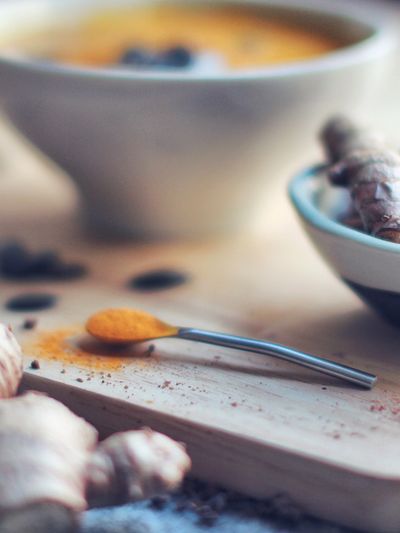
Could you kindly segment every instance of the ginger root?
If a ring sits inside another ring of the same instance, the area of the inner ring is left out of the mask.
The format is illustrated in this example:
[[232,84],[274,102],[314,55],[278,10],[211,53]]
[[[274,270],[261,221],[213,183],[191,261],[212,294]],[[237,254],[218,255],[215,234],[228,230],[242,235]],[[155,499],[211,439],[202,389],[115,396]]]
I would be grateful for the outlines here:
[[352,198],[355,211],[360,217],[364,230],[371,235],[400,244],[400,154],[389,147],[381,136],[357,127],[347,119],[340,117],[336,117],[328,122],[320,134],[329,158],[332,164],[328,170],[328,176],[331,182],[335,185],[348,187]]
[[14,335],[9,327],[0,323],[0,399],[8,398],[14,396],[21,380],[23,371],[22,366],[22,356],[21,349]]
[[176,489],[181,482],[184,474],[190,467],[190,460],[183,446],[162,434],[154,432],[149,429],[144,429],[140,431],[132,431],[113,435],[100,444],[91,458],[88,469],[88,500],[91,506],[101,506],[131,501],[151,497],[163,492]]
[[190,460],[182,445],[165,436],[147,429],[116,434],[99,444],[97,432],[91,425],[74,414],[61,403],[40,393],[30,392],[15,398],[9,398],[17,389],[22,373],[22,355],[17,342],[10,329],[0,324],[0,397],[5,399],[0,400],[0,532],[5,533],[19,533],[26,531],[33,533],[71,533],[76,531],[79,513],[91,505],[113,505],[151,496],[177,487],[190,467]]
[[30,524],[38,522],[48,523],[49,513],[59,516],[58,526],[61,531],[72,531],[76,521],[75,513],[82,511],[86,508],[85,489],[86,483],[84,474],[90,455],[94,450],[97,443],[97,432],[92,426],[76,416],[60,403],[41,394],[30,392],[19,397],[0,401],[0,531],[7,527],[10,532],[18,523],[19,531],[30,531]]

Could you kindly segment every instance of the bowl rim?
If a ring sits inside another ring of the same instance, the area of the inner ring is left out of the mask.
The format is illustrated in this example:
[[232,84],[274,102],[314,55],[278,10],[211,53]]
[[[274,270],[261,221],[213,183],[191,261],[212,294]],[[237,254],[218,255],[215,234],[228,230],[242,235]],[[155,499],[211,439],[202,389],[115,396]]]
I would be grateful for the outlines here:
[[301,171],[293,177],[288,186],[288,195],[297,212],[304,221],[313,227],[321,231],[360,245],[382,251],[398,254],[400,254],[400,244],[389,242],[353,229],[337,221],[332,219],[317,208],[312,200],[312,196],[307,190],[308,185],[312,181],[327,168],[327,164],[316,164]]
[[[301,0],[252,0],[249,5],[256,6],[260,5],[286,9],[300,9],[325,16],[346,19],[353,23],[369,27],[371,35],[362,40],[314,58],[275,66],[217,73],[204,74],[192,72],[181,73],[177,71],[161,72],[142,72],[120,69],[88,67],[61,63],[26,57],[11,57],[0,53],[0,67],[14,68],[26,72],[61,77],[127,81],[148,82],[210,83],[259,81],[309,75],[349,67],[384,56],[394,49],[397,35],[389,22],[389,7],[380,10],[373,6],[367,11],[360,5],[346,5],[338,0],[323,5],[319,0],[309,0],[305,3]],[[0,5],[0,11],[9,5],[26,4],[27,0],[4,0]],[[233,0],[233,3],[240,4],[240,0]]]

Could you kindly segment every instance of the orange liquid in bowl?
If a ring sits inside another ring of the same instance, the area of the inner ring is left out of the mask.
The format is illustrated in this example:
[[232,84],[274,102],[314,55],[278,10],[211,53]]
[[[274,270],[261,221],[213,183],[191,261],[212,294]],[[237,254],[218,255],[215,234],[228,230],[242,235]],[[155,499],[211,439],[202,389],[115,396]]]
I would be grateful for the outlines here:
[[309,59],[331,52],[343,45],[338,39],[322,31],[274,16],[269,16],[267,9],[233,6],[175,5],[167,4],[114,9],[97,13],[81,23],[77,29],[68,37],[63,39],[52,54],[52,58],[65,63],[98,67],[118,64],[123,52],[130,48],[139,47],[155,52],[179,45],[183,46],[196,53],[207,52],[215,53],[221,56],[227,68],[234,69],[262,68],[267,66]]

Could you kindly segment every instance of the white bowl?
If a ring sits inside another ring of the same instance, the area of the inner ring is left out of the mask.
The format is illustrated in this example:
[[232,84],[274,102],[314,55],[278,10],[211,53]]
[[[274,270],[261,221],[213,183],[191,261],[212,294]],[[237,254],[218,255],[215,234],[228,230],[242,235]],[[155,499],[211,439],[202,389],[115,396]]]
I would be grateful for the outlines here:
[[[316,59],[270,68],[218,74],[140,73],[109,69],[93,69],[63,65],[0,52],[0,101],[7,116],[28,139],[70,174],[80,189],[86,218],[97,231],[153,238],[199,236],[226,232],[244,227],[264,206],[267,193],[273,181],[284,177],[288,160],[292,166],[301,157],[305,147],[304,139],[310,139],[321,122],[334,112],[361,109],[382,79],[393,41],[391,33],[375,14],[348,3],[295,0],[260,0],[251,3],[294,13],[299,17],[314,18],[318,23],[359,38],[360,42]],[[0,3],[0,33],[2,37],[39,27],[69,22],[101,7],[136,3],[131,0],[5,0]]]
[[328,184],[323,166],[308,168],[296,176],[291,182],[289,188],[290,197],[307,233],[319,252],[336,274],[369,305],[386,319],[397,326],[400,326],[400,244],[391,243],[350,228],[337,221],[336,217],[341,210],[345,197],[339,188],[335,188]]

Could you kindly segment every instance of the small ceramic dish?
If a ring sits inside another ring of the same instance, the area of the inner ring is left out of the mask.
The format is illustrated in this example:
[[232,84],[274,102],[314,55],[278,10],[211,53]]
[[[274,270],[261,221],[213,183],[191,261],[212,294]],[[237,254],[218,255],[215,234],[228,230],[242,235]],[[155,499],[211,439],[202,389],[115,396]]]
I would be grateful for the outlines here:
[[[314,59],[260,69],[205,74],[170,72],[139,72],[108,68],[89,68],[67,65],[16,53],[10,55],[0,49],[0,104],[6,115],[16,128],[71,176],[80,190],[85,218],[98,234],[126,235],[150,239],[206,236],[241,230],[266,211],[265,204],[270,194],[271,184],[282,179],[297,161],[303,158],[307,138],[313,137],[318,126],[330,114],[363,111],[377,94],[377,88],[384,78],[394,46],[393,35],[385,16],[385,9],[374,10],[338,0],[252,0],[248,3],[281,15],[309,21],[354,43]],[[144,3],[149,0],[3,0],[0,4],[0,33],[2,41],[29,36],[31,31],[55,31],[64,20],[74,24],[100,9]],[[244,4],[243,0],[234,0],[234,4]]]
[[315,166],[307,169],[294,177],[289,186],[289,195],[307,233],[319,252],[336,274],[368,304],[395,325],[400,326],[400,245],[384,241],[348,227],[336,220],[342,212],[347,209],[349,199],[346,191],[331,186],[326,179],[324,166]]

